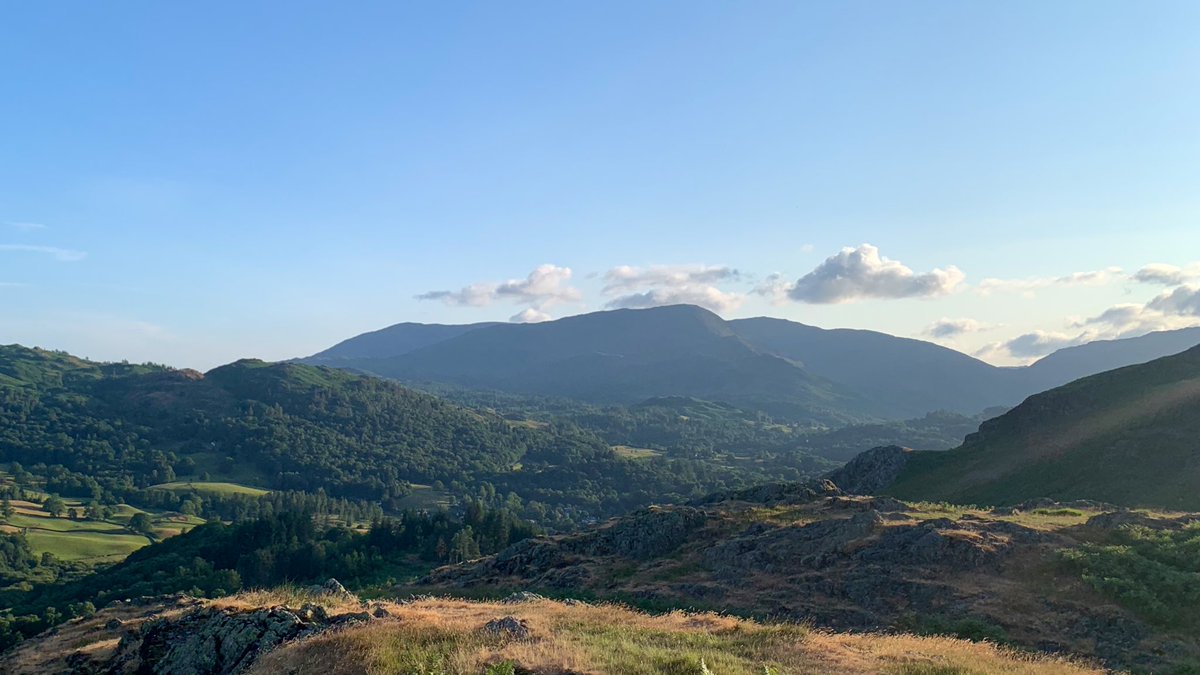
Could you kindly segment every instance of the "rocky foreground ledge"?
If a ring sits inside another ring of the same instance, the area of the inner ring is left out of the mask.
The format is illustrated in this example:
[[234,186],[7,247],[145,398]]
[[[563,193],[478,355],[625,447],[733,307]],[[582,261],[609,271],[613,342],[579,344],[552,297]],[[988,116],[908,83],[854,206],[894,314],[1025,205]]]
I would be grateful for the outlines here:
[[339,582],[331,578],[325,584],[300,591],[295,597],[308,600],[291,606],[268,601],[292,599],[255,593],[214,601],[179,595],[117,601],[91,618],[71,621],[25,643],[0,660],[0,672],[97,674],[102,673],[168,673],[206,675],[224,675],[245,672],[260,656],[285,643],[392,616],[380,603],[365,603],[345,590]]
[[375,673],[462,675],[513,673],[554,675],[585,674],[640,675],[717,673],[721,675],[893,673],[1026,673],[1030,675],[1097,675],[1102,671],[1081,662],[1018,653],[990,644],[943,638],[829,633],[790,623],[762,623],[711,613],[675,613],[653,616],[618,606],[551,600],[532,593],[517,593],[497,603],[423,597],[402,602],[365,603],[347,598],[324,597],[292,606],[307,594],[285,591],[252,593],[216,600],[201,600],[179,596],[114,604],[86,620],[71,622],[27,642],[0,660],[0,672],[18,674],[140,673],[182,675],[317,673],[324,675]]
[[[1036,500],[1000,509],[933,503],[907,503],[890,497],[853,494],[827,479],[724,492],[683,505],[644,508],[582,533],[524,540],[493,556],[437,569],[420,582],[421,591],[457,593],[487,588],[529,589],[547,594],[622,600],[656,608],[687,607],[801,622],[837,632],[912,631],[992,639],[1040,653],[1080,655],[1114,668],[1162,672],[1182,663],[1200,662],[1200,639],[1161,621],[1155,623],[1097,588],[1097,568],[1081,569],[1078,556],[1119,545],[1128,531],[1154,530],[1168,537],[1187,532],[1200,515],[1137,511],[1095,501]],[[863,490],[887,478],[908,454],[903,448],[884,448],[860,461],[854,486]]]

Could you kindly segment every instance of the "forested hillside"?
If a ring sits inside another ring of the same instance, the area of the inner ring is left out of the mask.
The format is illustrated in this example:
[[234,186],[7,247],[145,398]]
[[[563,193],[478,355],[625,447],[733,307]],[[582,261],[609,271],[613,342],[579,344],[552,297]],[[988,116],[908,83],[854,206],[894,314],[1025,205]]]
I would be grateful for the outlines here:
[[470,409],[382,380],[322,367],[242,361],[202,373],[150,365],[98,364],[59,353],[9,346],[0,350],[0,462],[16,462],[43,481],[46,492],[110,502],[159,499],[146,489],[175,480],[228,480],[273,490],[323,491],[334,497],[380,501],[386,509],[402,508],[417,484],[454,499],[483,497],[490,503],[521,503],[524,514],[543,522],[565,524],[614,513],[655,500],[680,500],[706,491],[761,480],[766,470],[791,479],[828,467],[802,452],[786,452],[764,467],[751,461],[734,469],[696,456],[631,457],[621,454],[594,433],[571,423],[535,424]]

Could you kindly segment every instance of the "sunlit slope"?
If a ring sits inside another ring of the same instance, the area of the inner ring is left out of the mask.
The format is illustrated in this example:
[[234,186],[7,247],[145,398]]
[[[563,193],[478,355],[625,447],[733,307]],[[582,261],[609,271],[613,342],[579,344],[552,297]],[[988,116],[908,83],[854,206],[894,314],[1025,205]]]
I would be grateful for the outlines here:
[[888,492],[902,497],[986,504],[1007,504],[1040,497],[1101,500],[1126,505],[1143,505],[1187,510],[1200,508],[1200,346],[1183,353],[1085,378],[1031,397],[1008,413],[986,423],[959,448],[946,453],[916,453]]

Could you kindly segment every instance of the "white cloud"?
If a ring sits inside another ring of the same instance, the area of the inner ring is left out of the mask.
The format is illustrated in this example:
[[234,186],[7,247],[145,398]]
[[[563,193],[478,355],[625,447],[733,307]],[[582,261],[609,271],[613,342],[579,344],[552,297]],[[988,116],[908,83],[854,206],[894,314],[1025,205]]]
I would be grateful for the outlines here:
[[720,313],[736,309],[745,298],[741,294],[725,292],[711,286],[680,286],[682,287],[652,289],[642,292],[628,294],[614,299],[605,304],[608,308],[645,308],[679,304],[687,304],[696,305]]
[[1172,265],[1159,263],[1153,263],[1145,266],[1138,270],[1131,278],[1136,281],[1149,284],[1158,284],[1168,286],[1176,286],[1200,279],[1200,263],[1193,263],[1184,267],[1180,267]]
[[1180,329],[1200,324],[1200,287],[1184,285],[1160,294],[1145,304],[1121,304],[1113,306],[1096,316],[1074,323],[1076,327],[1088,328],[1099,332],[1098,338],[1116,338],[1133,336],[1155,331]]
[[0,244],[0,251],[23,252],[37,253],[49,255],[62,262],[72,262],[82,260],[87,256],[86,252],[49,246],[18,244]]
[[654,266],[646,268],[639,268],[628,266],[621,266],[610,269],[604,276],[605,284],[603,292],[608,293],[622,292],[660,286],[677,287],[699,284],[708,284],[728,280],[735,280],[741,275],[737,270],[726,266],[682,265],[680,266]]
[[1184,285],[1159,295],[1153,299],[1146,305],[1147,309],[1171,315],[1200,317],[1200,286]]
[[1079,345],[1091,340],[1086,334],[1072,335],[1065,333],[1036,330],[1001,342],[991,343],[975,352],[975,356],[988,360],[1000,357],[1010,357],[1026,361],[1041,357],[1063,348]]
[[788,302],[788,291],[791,287],[791,285],[782,273],[774,272],[765,277],[763,281],[752,289],[751,293],[768,298],[773,305],[780,305]]
[[1160,294],[1145,304],[1127,303],[1115,305],[1095,316],[1069,323],[1069,327],[1079,332],[1072,333],[1036,331],[1004,341],[988,344],[975,354],[981,358],[996,357],[1008,357],[1027,360],[1045,355],[1062,348],[1099,340],[1118,339],[1140,336],[1151,332],[1186,328],[1200,325],[1200,287],[1184,285]]
[[777,295],[781,293],[791,300],[815,304],[835,304],[867,299],[889,299],[933,297],[951,293],[964,279],[966,275],[954,266],[919,274],[901,263],[881,256],[876,246],[864,244],[856,248],[847,247],[824,261],[819,266],[790,285],[781,285],[777,278],[773,286],[761,287],[755,291],[764,295]]
[[974,319],[965,318],[953,319],[944,317],[932,323],[925,329],[924,334],[937,338],[953,338],[965,334],[981,332],[993,329],[994,325],[981,322]]
[[483,307],[498,301],[507,301],[517,304],[528,304],[539,311],[557,304],[580,301],[582,296],[579,290],[569,285],[572,274],[571,268],[545,264],[536,268],[524,279],[516,279],[495,283],[478,283],[467,286],[457,291],[443,290],[431,291],[415,296],[420,300],[440,300],[451,305]]
[[743,294],[725,291],[712,284],[724,281],[737,281],[741,276],[738,270],[725,266],[693,265],[655,266],[644,268],[621,266],[610,269],[604,276],[605,285],[601,291],[607,295],[620,295],[605,304],[610,308],[644,308],[675,304],[693,304],[718,312],[729,311],[739,306],[744,298]]
[[1116,305],[1097,316],[1088,319],[1078,324],[1088,328],[1088,339],[1118,339],[1138,336],[1157,331],[1174,330],[1194,326],[1200,323],[1198,318],[1165,313],[1137,305]]
[[45,229],[45,225],[40,223],[30,222],[10,222],[5,223],[6,226],[25,231],[31,231]]
[[1051,287],[1088,286],[1102,286],[1123,278],[1122,268],[1116,267],[1110,267],[1104,269],[1091,271],[1079,272],[1057,277],[1035,277],[1023,279],[1009,279],[987,278],[981,281],[978,286],[979,293],[986,295],[995,292],[1021,292],[1032,297],[1034,291]]
[[800,248],[801,253],[810,253],[815,250],[815,246],[810,243],[805,243]]
[[548,314],[532,308],[528,308],[510,317],[509,321],[513,323],[537,323],[551,320],[553,318]]

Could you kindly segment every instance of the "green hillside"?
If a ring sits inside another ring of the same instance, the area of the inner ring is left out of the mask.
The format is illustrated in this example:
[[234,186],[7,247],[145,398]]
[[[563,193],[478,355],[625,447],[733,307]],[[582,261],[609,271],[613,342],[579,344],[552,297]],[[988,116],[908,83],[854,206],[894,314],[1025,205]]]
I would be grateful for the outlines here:
[[[572,424],[530,424],[471,409],[383,380],[325,367],[244,360],[201,373],[149,365],[101,364],[58,353],[12,346],[0,350],[0,462],[16,463],[35,475],[39,489],[66,497],[176,509],[192,494],[198,504],[240,496],[229,490],[155,490],[151,487],[176,484],[234,483],[274,491],[324,492],[332,497],[380,502],[386,511],[407,508],[417,485],[436,486],[437,500],[484,497],[488,502],[521,504],[527,517],[564,526],[658,500],[680,501],[704,492],[763,479],[766,471],[797,478],[802,453],[789,452],[783,459],[799,457],[792,468],[753,463],[734,469],[703,457],[664,457],[649,461],[624,457],[596,434]],[[161,503],[164,494],[175,502]]]
[[1101,500],[1118,504],[1188,510],[1200,510],[1200,346],[1180,354],[1088,377],[1032,397],[1008,413],[987,422],[959,448],[946,453],[914,453],[888,492],[901,497],[983,504],[1010,504],[1037,498]]

